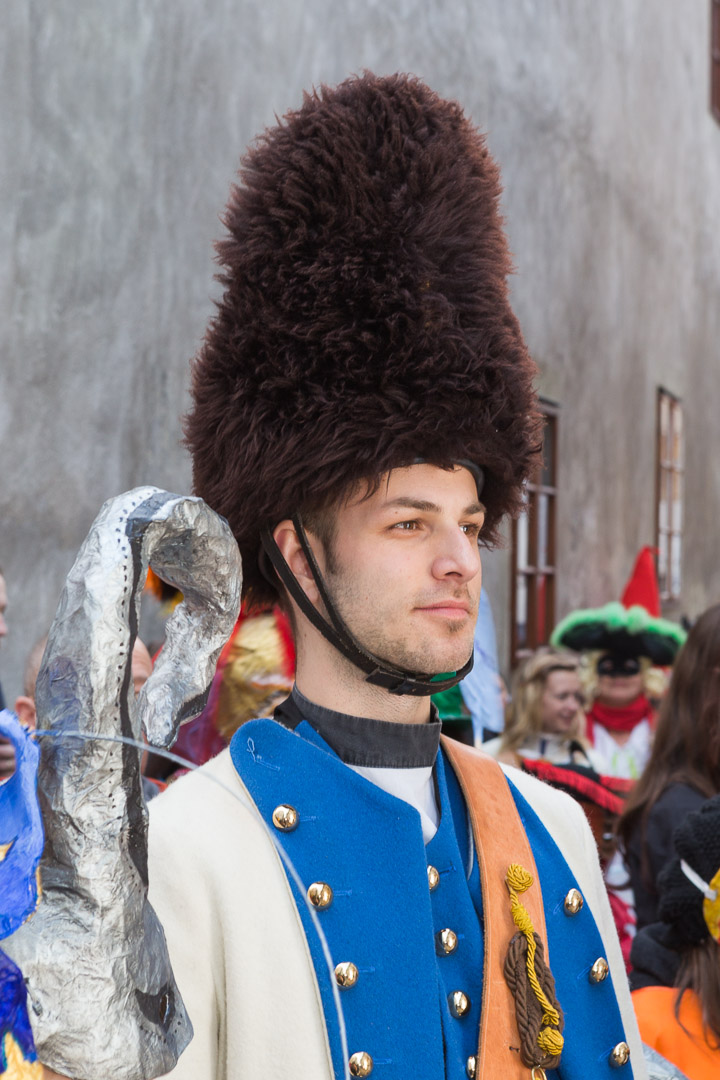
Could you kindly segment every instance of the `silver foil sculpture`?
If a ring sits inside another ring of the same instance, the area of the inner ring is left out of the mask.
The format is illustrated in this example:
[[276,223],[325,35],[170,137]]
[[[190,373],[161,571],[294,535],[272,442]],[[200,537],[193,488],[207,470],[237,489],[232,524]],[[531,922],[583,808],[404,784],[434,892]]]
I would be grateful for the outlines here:
[[[141,787],[140,751],[124,743],[74,737],[69,732],[140,739],[143,727],[151,743],[169,745],[180,723],[197,715],[203,707],[220,650],[232,631],[240,608],[241,568],[239,551],[227,524],[201,501],[144,486],[105,503],[69,574],[50,633],[37,684],[38,728],[53,733],[42,738],[38,789],[47,839],[41,864],[42,898],[34,917],[3,944],[27,981],[34,1036],[40,1059],[60,1074],[82,1080],[150,1080],[171,1070],[192,1036],[192,1028],[173,977],[162,928],[147,898],[147,814]],[[136,703],[132,690],[131,656],[148,565],[185,595],[168,622],[165,648]]]

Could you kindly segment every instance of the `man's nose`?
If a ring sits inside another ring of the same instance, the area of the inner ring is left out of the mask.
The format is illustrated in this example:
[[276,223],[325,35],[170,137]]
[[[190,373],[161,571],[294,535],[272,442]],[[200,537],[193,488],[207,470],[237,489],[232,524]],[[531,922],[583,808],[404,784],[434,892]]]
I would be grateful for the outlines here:
[[0,638],[6,636],[8,632],[8,627],[4,615],[0,614]]
[[480,553],[476,542],[460,529],[456,527],[443,531],[438,541],[437,553],[433,565],[434,576],[441,578],[453,576],[462,581],[471,581],[480,571]]

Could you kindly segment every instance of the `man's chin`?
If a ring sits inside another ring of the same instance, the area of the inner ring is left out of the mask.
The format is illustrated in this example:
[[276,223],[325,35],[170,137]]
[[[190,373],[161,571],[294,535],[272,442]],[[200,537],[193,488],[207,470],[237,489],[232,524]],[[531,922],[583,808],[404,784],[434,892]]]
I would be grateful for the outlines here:
[[465,666],[472,654],[472,644],[467,651],[460,655],[455,649],[452,654],[440,657],[430,655],[426,652],[416,658],[416,664],[402,664],[401,666],[417,672],[428,677],[435,677],[453,674]]

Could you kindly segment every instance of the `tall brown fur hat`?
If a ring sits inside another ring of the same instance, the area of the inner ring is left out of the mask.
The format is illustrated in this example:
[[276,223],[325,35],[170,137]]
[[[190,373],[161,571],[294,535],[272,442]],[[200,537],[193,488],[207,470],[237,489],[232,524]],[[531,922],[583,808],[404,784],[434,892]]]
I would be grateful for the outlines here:
[[500,175],[479,134],[455,102],[442,100],[420,80],[403,74],[380,78],[368,73],[305,95],[302,106],[259,138],[242,161],[239,185],[233,188],[224,221],[230,235],[217,245],[224,294],[193,369],[193,408],[186,420],[186,441],[193,455],[195,491],[229,520],[243,555],[246,596],[257,603],[273,600],[273,589],[258,570],[259,532],[300,510],[306,514],[336,503],[356,484],[421,458],[444,467],[466,458],[485,469],[483,541],[495,542],[501,517],[518,509],[522,484],[534,462],[540,434],[532,383],[535,371],[509,303],[506,281],[510,260],[498,210]]

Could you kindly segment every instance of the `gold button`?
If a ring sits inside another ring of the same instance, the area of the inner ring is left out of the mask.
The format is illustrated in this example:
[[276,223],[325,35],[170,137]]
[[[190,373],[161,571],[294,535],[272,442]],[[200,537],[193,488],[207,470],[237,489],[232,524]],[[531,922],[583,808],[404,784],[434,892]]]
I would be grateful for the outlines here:
[[626,1042],[620,1042],[612,1049],[610,1056],[610,1065],[615,1068],[621,1067],[628,1063],[630,1056],[630,1048]]
[[341,962],[335,968],[335,977],[339,986],[343,988],[350,988],[354,986],[358,980],[359,974],[358,969],[354,963],[350,962]]
[[581,894],[577,889],[573,888],[567,894],[564,901],[564,909],[567,915],[572,916],[576,915],[581,909],[583,907],[584,901]]
[[469,1080],[476,1080],[477,1062],[476,1056],[472,1055],[468,1057],[466,1064],[466,1074]]
[[458,942],[457,936],[453,930],[446,928],[439,932],[435,935],[436,951],[439,955],[447,955],[452,953],[456,949]]
[[430,891],[434,891],[439,884],[440,876],[438,871],[433,865],[428,865],[427,870],[428,882]]
[[296,809],[290,805],[285,804],[281,804],[273,810],[272,819],[273,823],[276,828],[281,831],[292,831],[298,826],[299,816]]
[[592,966],[589,973],[589,981],[596,984],[604,981],[609,973],[609,967],[605,958],[599,957]]
[[470,1008],[470,1001],[464,992],[458,990],[451,993],[448,997],[448,1001],[451,1014],[456,1018],[461,1018],[466,1015]]
[[333,891],[329,884],[322,882],[313,882],[308,889],[308,899],[316,908],[323,909],[329,907],[333,899]]
[[357,1077],[367,1077],[371,1074],[373,1067],[373,1059],[367,1052],[357,1052],[352,1055],[349,1060],[349,1070],[352,1076]]

